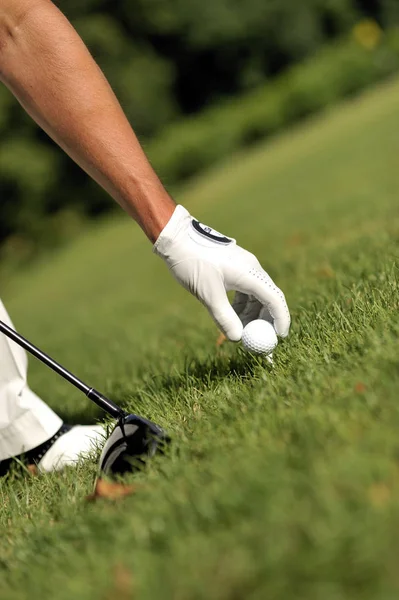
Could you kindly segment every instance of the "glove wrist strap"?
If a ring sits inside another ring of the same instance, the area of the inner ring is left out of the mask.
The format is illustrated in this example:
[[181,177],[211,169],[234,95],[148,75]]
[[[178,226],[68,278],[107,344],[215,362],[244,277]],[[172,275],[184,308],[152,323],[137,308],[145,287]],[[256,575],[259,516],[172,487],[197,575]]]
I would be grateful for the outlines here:
[[170,244],[181,230],[183,223],[191,218],[189,212],[181,205],[177,205],[170,219],[160,234],[153,247],[153,252],[162,257],[164,257]]

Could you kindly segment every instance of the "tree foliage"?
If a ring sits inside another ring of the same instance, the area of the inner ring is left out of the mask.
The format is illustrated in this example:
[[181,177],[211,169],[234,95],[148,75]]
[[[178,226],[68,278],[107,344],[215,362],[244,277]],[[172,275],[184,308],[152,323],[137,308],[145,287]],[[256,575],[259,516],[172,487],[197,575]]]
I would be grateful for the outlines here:
[[[139,137],[146,143],[182,117],[196,113],[242,92],[252,90],[317,52],[326,42],[346,34],[363,17],[373,17],[384,27],[399,23],[399,3],[394,0],[233,0],[91,0],[58,0],[57,5],[71,20],[109,79]],[[43,240],[49,217],[68,207],[89,215],[95,215],[112,207],[112,202],[73,165],[37,128],[4,87],[0,87],[0,243],[13,233],[30,240]]]

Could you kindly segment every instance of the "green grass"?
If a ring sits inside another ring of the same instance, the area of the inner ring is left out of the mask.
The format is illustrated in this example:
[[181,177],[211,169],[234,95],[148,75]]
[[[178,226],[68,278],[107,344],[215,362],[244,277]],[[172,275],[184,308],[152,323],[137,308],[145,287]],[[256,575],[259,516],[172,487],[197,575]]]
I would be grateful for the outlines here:
[[[399,506],[399,374],[397,353],[399,294],[397,259],[399,251],[399,81],[394,81],[226,164],[195,182],[178,197],[199,219],[236,238],[256,255],[286,293],[293,315],[292,335],[277,348],[274,368],[231,345],[215,350],[216,330],[203,308],[173,281],[142,235],[126,218],[102,224],[69,247],[6,282],[2,294],[19,329],[84,378],[116,400],[167,427],[174,439],[169,455],[154,461],[138,479],[138,493],[117,503],[104,500],[87,504],[96,468],[95,459],[61,474],[32,477],[16,472],[0,484],[0,594],[1,600],[30,598],[67,599],[155,598],[176,599],[388,600],[398,598]],[[101,415],[86,400],[38,363],[30,361],[30,385],[70,422],[87,422]]]

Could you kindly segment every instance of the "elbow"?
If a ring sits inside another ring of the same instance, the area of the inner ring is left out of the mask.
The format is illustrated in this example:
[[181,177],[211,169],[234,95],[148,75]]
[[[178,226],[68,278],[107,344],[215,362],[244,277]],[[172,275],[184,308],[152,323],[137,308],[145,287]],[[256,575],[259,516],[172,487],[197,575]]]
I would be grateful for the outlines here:
[[1,11],[0,18],[0,53],[8,45],[9,41],[13,37],[14,33],[14,28],[15,26],[12,18],[7,12]]
[[12,15],[0,8],[0,82],[7,85],[7,76],[10,54],[9,50],[15,38],[18,25],[17,21],[15,21]]
[[10,45],[17,42],[21,33],[23,30],[23,25],[27,16],[31,11],[34,8],[48,0],[33,0],[27,4],[24,0],[2,0],[0,7],[0,54]]
[[16,40],[21,23],[23,19],[22,16],[15,9],[12,5],[14,3],[6,3],[6,6],[0,9],[0,53],[2,54],[6,48],[7,48]]

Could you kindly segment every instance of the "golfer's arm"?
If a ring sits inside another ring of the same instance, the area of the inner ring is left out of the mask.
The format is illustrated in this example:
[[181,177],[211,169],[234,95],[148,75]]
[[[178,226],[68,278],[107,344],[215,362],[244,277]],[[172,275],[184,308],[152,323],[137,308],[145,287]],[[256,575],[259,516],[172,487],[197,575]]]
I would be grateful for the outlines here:
[[154,241],[174,211],[174,203],[165,190],[145,156],[136,137],[107,81],[80,38],[69,22],[50,0],[0,0],[0,79],[6,84],[26,110],[47,133],[138,222],[150,239]]

